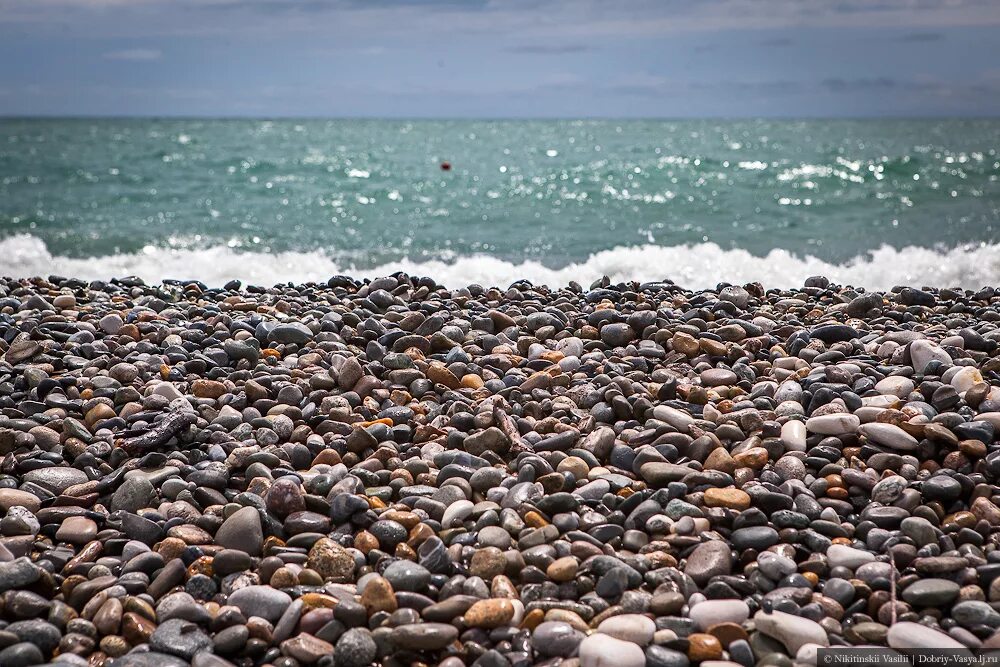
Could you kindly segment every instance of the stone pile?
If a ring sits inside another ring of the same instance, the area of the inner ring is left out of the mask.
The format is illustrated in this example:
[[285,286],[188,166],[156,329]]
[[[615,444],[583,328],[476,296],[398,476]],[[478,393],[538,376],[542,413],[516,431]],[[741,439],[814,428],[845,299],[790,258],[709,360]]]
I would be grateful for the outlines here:
[[429,279],[398,274],[363,283],[340,275],[323,284],[210,288],[195,282],[0,279],[0,666],[55,664],[81,667],[463,665],[787,667],[815,663],[819,646],[1000,648],[1000,309],[1000,292],[905,287],[877,294],[810,279],[802,288],[766,291],[757,283],[694,293],[670,283],[581,285],[444,288]]

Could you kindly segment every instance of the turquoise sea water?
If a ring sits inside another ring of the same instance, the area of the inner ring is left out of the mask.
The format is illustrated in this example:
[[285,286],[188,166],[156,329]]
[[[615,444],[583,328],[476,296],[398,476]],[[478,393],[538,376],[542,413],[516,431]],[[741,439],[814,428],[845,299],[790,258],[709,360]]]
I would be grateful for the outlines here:
[[[486,278],[537,272],[539,278],[588,277],[587,271],[641,276],[671,268],[691,282],[712,265],[784,279],[773,263],[806,269],[869,267],[877,257],[903,263],[977,260],[952,280],[991,280],[1000,232],[1000,122],[994,120],[828,121],[487,121],[0,119],[0,257],[6,257],[7,273],[51,271],[156,273],[187,270],[192,276],[219,281],[228,275],[269,280],[321,277],[330,271],[425,267],[463,279]],[[878,273],[869,282],[895,278]]]

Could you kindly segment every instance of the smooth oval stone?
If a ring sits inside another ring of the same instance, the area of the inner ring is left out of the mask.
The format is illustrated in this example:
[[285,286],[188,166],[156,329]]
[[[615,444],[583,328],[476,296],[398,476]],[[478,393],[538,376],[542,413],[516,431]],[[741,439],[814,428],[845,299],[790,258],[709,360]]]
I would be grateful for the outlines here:
[[458,637],[458,629],[454,626],[442,623],[419,623],[399,626],[393,629],[391,636],[392,643],[399,648],[410,650],[439,650],[454,642]]
[[645,616],[637,614],[623,614],[606,619],[598,626],[597,631],[604,634],[609,635],[621,640],[644,646],[650,643],[656,630],[656,625],[652,620]]
[[876,561],[876,555],[867,551],[839,544],[835,544],[828,547],[826,554],[830,567],[845,567],[849,569],[854,570],[867,563]]
[[767,613],[762,610],[753,615],[756,629],[784,644],[790,655],[795,655],[801,647],[807,644],[815,644],[827,648],[830,644],[827,633],[820,624],[802,617],[778,611]]
[[422,592],[430,582],[431,573],[424,566],[405,560],[397,560],[390,564],[382,574],[396,591],[405,591]]
[[718,368],[714,368],[703,371],[700,375],[701,383],[705,386],[713,387],[730,385],[735,384],[738,380],[737,375],[732,370]]
[[682,432],[686,432],[689,427],[695,422],[694,418],[684,412],[668,406],[660,405],[653,408],[652,414],[655,419],[662,421],[672,426]]
[[746,549],[751,548],[760,551],[765,549],[777,543],[780,538],[778,532],[773,528],[769,526],[750,526],[752,527],[741,528],[733,532],[731,536],[731,541],[734,547],[738,549]]
[[646,662],[643,650],[637,645],[631,642],[623,641],[602,633],[597,633],[584,639],[579,646],[579,658],[581,667],[645,667]]
[[870,440],[879,445],[900,451],[915,451],[919,444],[915,438],[893,424],[875,422],[860,426],[859,431]]
[[841,435],[856,432],[861,424],[860,420],[856,415],[845,413],[832,414],[810,417],[806,422],[806,429],[810,432],[825,435]]
[[965,600],[954,605],[949,615],[961,625],[968,628],[973,628],[979,626],[987,626],[993,628],[1000,626],[1000,612],[996,611],[991,605],[985,602],[976,600]]
[[785,447],[786,451],[806,451],[807,427],[803,422],[795,420],[790,420],[781,426],[781,440]]
[[548,621],[540,624],[535,628],[531,640],[532,646],[540,655],[550,657],[568,657],[576,651],[585,635],[567,622],[557,621]]
[[957,599],[961,587],[955,582],[943,579],[930,578],[917,581],[903,589],[901,596],[903,600],[912,605],[920,607],[937,606],[945,606]]
[[24,474],[24,481],[36,484],[56,494],[60,494],[70,487],[78,484],[82,484],[88,481],[87,475],[81,470],[69,467],[50,467],[30,471]]
[[733,565],[730,546],[724,542],[714,540],[698,545],[687,558],[684,573],[691,577],[698,585],[705,585],[712,577],[730,574]]
[[274,623],[278,620],[292,601],[291,597],[283,591],[264,585],[252,585],[238,589],[229,596],[228,603],[240,609],[247,617],[258,616]]
[[887,642],[892,649],[906,650],[932,648],[957,650],[965,654],[969,653],[968,648],[950,636],[940,631],[914,622],[900,621],[888,627]]
[[914,382],[909,378],[901,376],[890,376],[878,382],[875,386],[875,390],[884,395],[891,395],[900,398],[905,398],[914,390]]
[[707,600],[691,606],[688,616],[699,630],[706,630],[713,625],[720,623],[731,623],[742,624],[749,616],[749,606],[743,600]]
[[253,507],[244,507],[233,513],[220,527],[215,536],[215,542],[225,548],[244,552],[254,556],[261,556],[264,537],[259,511]]

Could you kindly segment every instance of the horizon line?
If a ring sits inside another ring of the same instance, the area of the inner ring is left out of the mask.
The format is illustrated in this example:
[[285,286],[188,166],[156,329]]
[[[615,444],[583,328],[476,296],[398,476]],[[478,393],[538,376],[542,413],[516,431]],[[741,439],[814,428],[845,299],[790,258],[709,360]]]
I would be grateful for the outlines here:
[[223,114],[40,114],[9,114],[0,112],[0,121],[27,120],[148,120],[156,121],[193,120],[221,121],[226,120],[287,121],[391,121],[404,122],[467,121],[490,122],[525,121],[757,121],[780,120],[784,121],[915,120],[1000,120],[1000,112],[976,114],[908,114],[792,115],[734,115],[618,116],[612,115],[576,116],[548,115],[526,116],[445,116],[423,115],[406,116],[378,115],[359,115],[263,114],[259,115]]

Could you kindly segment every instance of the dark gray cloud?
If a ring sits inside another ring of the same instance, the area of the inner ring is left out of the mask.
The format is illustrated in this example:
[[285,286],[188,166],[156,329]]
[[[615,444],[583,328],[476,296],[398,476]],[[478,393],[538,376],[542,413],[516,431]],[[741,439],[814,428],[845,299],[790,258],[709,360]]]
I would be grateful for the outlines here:
[[609,92],[622,95],[653,98],[692,93],[726,94],[737,96],[762,94],[775,95],[797,94],[808,90],[808,85],[801,82],[785,80],[737,81],[731,80],[709,81],[680,81],[651,78],[646,81],[636,81],[617,84],[608,87]]
[[467,11],[476,11],[486,9],[489,5],[489,0],[252,0],[242,1],[224,0],[217,2],[206,2],[202,0],[185,0],[184,4],[193,7],[250,10],[254,9],[269,12],[310,12],[336,10],[368,10],[373,11],[400,8],[412,8],[429,10],[440,8]]
[[895,79],[890,77],[866,77],[850,79],[835,77],[823,79],[820,83],[820,87],[830,91],[839,93],[846,92],[868,91],[889,90],[897,87],[901,84]]
[[1000,80],[982,80],[968,81],[946,80],[934,78],[909,78],[881,77],[845,79],[841,78],[828,78],[821,81],[819,87],[828,92],[837,94],[866,95],[896,94],[922,96],[928,99],[939,97],[951,96],[971,102],[978,101],[982,103],[992,100],[1000,94]]
[[904,35],[898,41],[912,43],[921,43],[942,41],[945,37],[944,33],[938,32],[917,32]]
[[150,61],[157,61],[162,59],[163,55],[162,51],[156,49],[138,48],[136,49],[126,49],[106,52],[101,56],[106,60],[129,61],[137,62]]
[[576,54],[591,51],[596,51],[597,47],[585,44],[568,44],[558,45],[554,44],[550,45],[544,44],[529,44],[509,47],[504,50],[508,53],[530,55],[557,55]]

